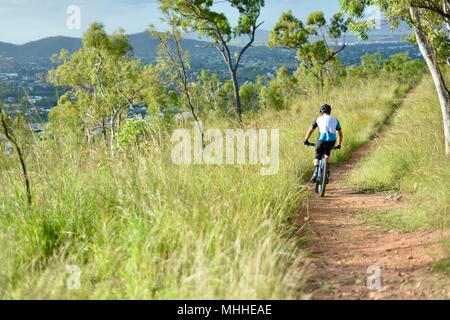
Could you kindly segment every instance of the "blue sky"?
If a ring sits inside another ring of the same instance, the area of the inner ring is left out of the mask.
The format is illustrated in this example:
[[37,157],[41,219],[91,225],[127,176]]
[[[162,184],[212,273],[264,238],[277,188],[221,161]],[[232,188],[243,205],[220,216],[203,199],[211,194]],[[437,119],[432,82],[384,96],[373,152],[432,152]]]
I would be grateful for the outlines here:
[[[95,20],[104,23],[109,33],[122,26],[128,33],[135,33],[143,31],[151,24],[155,24],[161,28],[157,0],[0,0],[0,41],[19,44],[49,36],[62,35],[80,37],[85,29]],[[305,19],[311,11],[323,10],[328,16],[337,11],[339,7],[338,0],[267,0],[261,19],[265,22],[262,28],[270,30],[282,12],[291,9],[298,17]],[[67,25],[67,20],[69,16],[66,12],[69,5],[78,5],[81,9],[81,30],[68,30]],[[236,18],[236,13],[228,8],[223,4],[217,4],[218,9],[224,12],[233,22]]]

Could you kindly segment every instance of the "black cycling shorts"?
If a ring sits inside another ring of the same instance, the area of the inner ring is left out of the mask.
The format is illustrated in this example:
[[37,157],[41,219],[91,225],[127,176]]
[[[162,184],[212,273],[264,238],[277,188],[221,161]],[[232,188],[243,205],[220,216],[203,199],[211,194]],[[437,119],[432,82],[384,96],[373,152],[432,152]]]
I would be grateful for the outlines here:
[[325,156],[323,155],[329,156],[331,155],[331,151],[332,151],[336,144],[336,141],[318,141],[316,145],[316,150],[315,159],[320,160]]

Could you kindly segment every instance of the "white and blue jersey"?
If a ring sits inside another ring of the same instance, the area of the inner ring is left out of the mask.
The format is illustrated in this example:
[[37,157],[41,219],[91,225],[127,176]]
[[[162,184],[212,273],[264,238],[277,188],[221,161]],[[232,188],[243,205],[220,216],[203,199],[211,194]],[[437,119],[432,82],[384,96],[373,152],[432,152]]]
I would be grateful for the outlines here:
[[335,142],[337,139],[337,131],[341,131],[341,126],[339,122],[335,117],[325,114],[315,120],[312,125],[312,129],[319,129],[320,134],[319,141],[330,142]]

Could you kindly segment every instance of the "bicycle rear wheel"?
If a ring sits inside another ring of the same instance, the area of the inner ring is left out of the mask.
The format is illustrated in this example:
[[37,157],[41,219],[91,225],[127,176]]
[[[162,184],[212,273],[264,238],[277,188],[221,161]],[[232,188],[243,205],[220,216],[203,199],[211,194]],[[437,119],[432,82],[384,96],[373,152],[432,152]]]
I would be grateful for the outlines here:
[[321,197],[325,197],[327,182],[328,164],[327,160],[325,159],[322,161],[324,162],[323,167],[322,175],[321,179],[322,179],[320,188],[320,195]]

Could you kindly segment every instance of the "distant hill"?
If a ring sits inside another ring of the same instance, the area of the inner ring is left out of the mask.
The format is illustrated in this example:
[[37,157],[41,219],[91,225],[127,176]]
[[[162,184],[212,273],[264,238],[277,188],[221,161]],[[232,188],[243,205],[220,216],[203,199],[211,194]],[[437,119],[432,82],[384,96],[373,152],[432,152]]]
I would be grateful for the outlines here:
[[[40,74],[54,67],[50,62],[50,57],[64,48],[71,52],[78,50],[82,47],[81,39],[66,37],[51,37],[21,45],[16,45],[0,42],[0,57],[11,57],[12,59],[7,62],[0,64],[0,73],[17,73],[22,78]],[[268,37],[268,31],[262,31],[258,35],[256,45],[250,49],[242,59],[239,75],[239,79],[242,83],[246,81],[254,81],[258,75],[264,75],[269,78],[273,76],[278,68],[286,67],[291,73],[298,68],[299,62],[296,58],[296,51],[282,48],[275,48],[271,49],[265,46],[265,37]],[[371,41],[360,43],[355,39],[354,43],[348,39],[349,47],[339,55],[343,65],[354,65],[359,63],[362,55],[369,53],[380,52],[386,58],[393,54],[407,52],[412,58],[421,59],[417,46],[403,42],[399,42],[402,34],[394,35],[378,30],[380,36],[371,38]],[[183,48],[190,51],[192,74],[193,78],[202,70],[208,70],[217,74],[224,80],[229,78],[229,73],[217,49],[213,48],[210,43],[196,39],[185,39],[182,43]],[[134,49],[134,55],[145,63],[154,63],[157,55],[157,49],[159,42],[151,37],[149,33],[140,33],[129,36],[130,43]],[[237,51],[238,47],[231,47],[232,51]],[[37,92],[36,95],[44,95]],[[240,44],[235,42],[236,46]]]
[[[9,57],[14,57],[17,62],[28,61],[32,58],[39,58],[48,59],[54,54],[59,52],[64,48],[71,52],[78,50],[82,47],[81,39],[61,36],[57,37],[51,37],[27,43],[23,45],[17,45],[0,42],[0,56]],[[409,28],[406,24],[402,24],[399,28],[392,30],[389,22],[384,20],[381,24],[380,30],[373,30],[369,32],[369,38],[368,43],[391,42],[400,42],[411,32]],[[157,47],[159,42],[151,37],[149,33],[143,32],[144,33],[133,34],[129,36],[130,42],[135,51],[135,55],[146,60],[152,60],[156,55]],[[183,47],[194,54],[200,50],[205,50],[204,48],[208,45],[208,41],[202,41],[195,32],[186,35],[186,39],[183,42]],[[268,42],[270,31],[261,29],[256,33],[255,46],[264,46]],[[244,44],[246,40],[243,38],[234,40],[233,45],[238,46]],[[347,41],[351,43],[357,43],[358,39],[353,35],[349,35]]]
[[[156,57],[157,52],[157,48],[160,43],[159,41],[152,38],[149,33],[143,32],[145,33],[141,33],[130,35],[129,38],[130,43],[134,50],[135,55],[146,60]],[[208,46],[208,42],[191,39],[185,39],[182,41],[182,45],[185,50],[188,50],[192,53],[196,51],[201,50],[205,47]]]
[[[7,57],[13,57],[17,61],[28,61],[32,58],[38,58],[49,59],[53,54],[58,53],[64,48],[71,52],[79,50],[82,46],[81,39],[68,37],[59,36],[57,37],[50,37],[20,45],[16,45],[2,42],[0,42],[0,56]],[[134,49],[135,55],[139,57],[152,57],[156,56],[157,47],[159,42],[151,37],[149,33],[139,33],[128,36],[130,43]],[[206,42],[195,40],[187,39],[183,41],[183,47],[188,50],[194,50],[206,46]]]
[[[400,42],[404,40],[404,38],[412,32],[408,25],[406,23],[402,22],[398,28],[393,28],[391,24],[388,20],[382,20],[380,24],[378,29],[369,30],[368,34],[369,38],[365,43],[390,42]],[[256,31],[255,41],[255,45],[262,46],[267,45],[270,35],[270,31],[264,29],[260,29]],[[351,34],[347,34],[347,42],[354,44],[360,42],[356,35]],[[231,43],[238,46],[244,45],[247,41],[249,39],[246,37],[236,39]],[[194,32],[186,35],[187,39],[197,40],[201,40],[198,35],[199,34]]]
[[81,46],[81,40],[76,38],[65,37],[59,36],[61,37],[53,37],[45,38],[40,40],[27,43],[23,45],[16,45],[5,43],[0,42],[0,55],[6,57],[12,57],[19,61],[29,60],[32,57],[49,58],[54,54],[60,52],[64,48],[72,52],[78,50]]
[[0,55],[5,56],[14,56],[16,53],[16,46],[12,44],[1,42],[0,43]]

